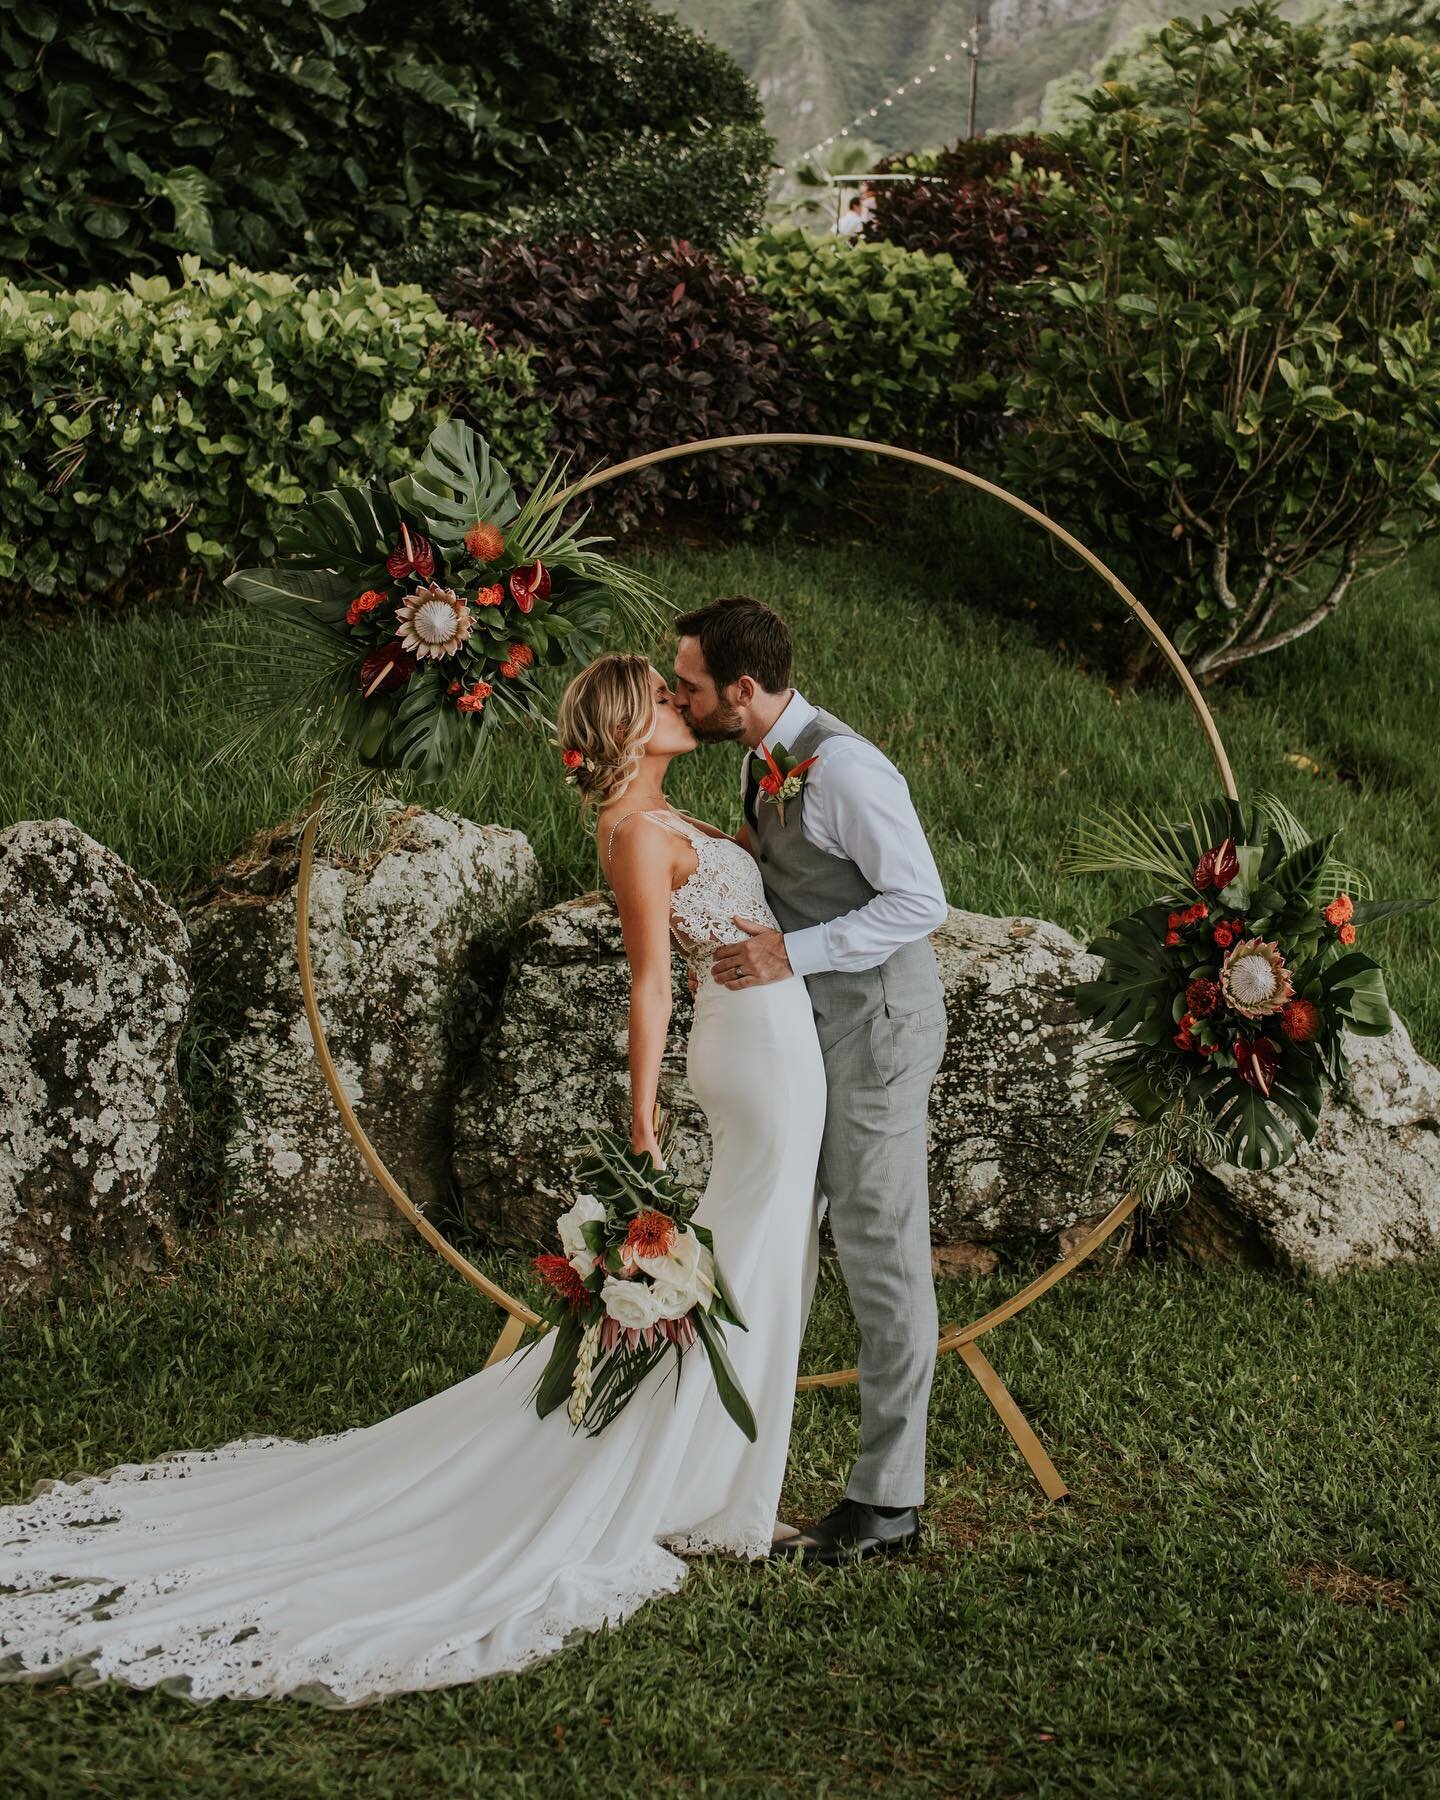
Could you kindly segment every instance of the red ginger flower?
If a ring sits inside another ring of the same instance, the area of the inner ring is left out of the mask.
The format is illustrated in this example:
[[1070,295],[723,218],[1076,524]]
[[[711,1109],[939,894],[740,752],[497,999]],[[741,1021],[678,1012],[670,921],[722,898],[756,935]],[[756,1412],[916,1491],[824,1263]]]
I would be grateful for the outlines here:
[[1236,1038],[1232,1047],[1237,1063],[1237,1073],[1240,1079],[1267,1097],[1271,1092],[1279,1058],[1278,1047],[1267,1037],[1261,1036],[1253,1039]]
[[1323,910],[1323,916],[1326,922],[1334,926],[1340,926],[1353,919],[1354,905],[1348,893],[1337,896]]
[[1205,852],[1196,867],[1193,878],[1195,887],[1202,890],[1224,888],[1234,879],[1239,869],[1238,857],[1232,840],[1228,838],[1219,845]]
[[1221,992],[1217,982],[1204,977],[1199,977],[1188,983],[1185,993],[1187,1008],[1196,1019],[1213,1017],[1220,1004]]
[[593,1297],[582,1279],[565,1257],[557,1254],[546,1254],[533,1258],[533,1264],[543,1280],[567,1302],[576,1313],[589,1309]]
[[427,539],[418,534],[412,534],[408,526],[402,523],[402,542],[388,557],[386,563],[387,570],[395,580],[403,580],[413,575],[428,582],[434,574],[435,565],[433,551]]
[[463,541],[466,549],[475,560],[482,563],[493,561],[503,553],[505,542],[503,534],[499,528],[492,523],[478,522],[465,533]]
[[1322,1028],[1322,1018],[1318,1007],[1307,999],[1297,997],[1288,1002],[1279,1015],[1279,1023],[1282,1030],[1293,1043],[1309,1042],[1319,1035]]
[[388,594],[380,590],[369,589],[352,601],[347,611],[346,620],[349,625],[354,626],[365,616],[376,608],[386,603],[389,598]]

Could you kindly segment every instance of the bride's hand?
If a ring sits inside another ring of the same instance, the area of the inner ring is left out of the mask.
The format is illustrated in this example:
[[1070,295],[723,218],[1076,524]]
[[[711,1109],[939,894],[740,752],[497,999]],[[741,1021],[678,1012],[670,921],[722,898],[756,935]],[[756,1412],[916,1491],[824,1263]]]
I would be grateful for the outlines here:
[[649,1153],[658,1168],[664,1169],[666,1166],[657,1141],[653,1133],[631,1133],[631,1148],[634,1153],[639,1154]]

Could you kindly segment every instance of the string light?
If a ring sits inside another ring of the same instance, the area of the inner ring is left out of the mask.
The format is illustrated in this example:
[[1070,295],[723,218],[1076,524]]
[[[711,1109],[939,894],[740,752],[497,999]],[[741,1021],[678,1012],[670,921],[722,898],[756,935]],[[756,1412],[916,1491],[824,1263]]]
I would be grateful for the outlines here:
[[845,125],[812,146],[797,159],[798,163],[813,158],[821,151],[829,148],[839,139],[847,138],[868,119],[875,119],[883,108],[892,107],[897,99],[903,98],[923,83],[926,75],[935,75],[946,64],[950,64],[954,59],[953,53],[945,51],[940,64],[929,64],[922,73],[917,73],[893,90],[892,95],[884,97],[878,104],[861,111]]

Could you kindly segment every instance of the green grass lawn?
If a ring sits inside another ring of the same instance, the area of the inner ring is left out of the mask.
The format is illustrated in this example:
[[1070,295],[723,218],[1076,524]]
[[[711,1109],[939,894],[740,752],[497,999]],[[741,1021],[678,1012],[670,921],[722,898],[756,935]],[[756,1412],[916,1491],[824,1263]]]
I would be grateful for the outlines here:
[[[922,1554],[911,1561],[844,1572],[697,1562],[681,1594],[651,1602],[618,1633],[590,1640],[520,1675],[336,1714],[294,1702],[194,1705],[173,1696],[53,1685],[0,1687],[0,1793],[30,1795],[475,1795],[795,1794],[1359,1796],[1440,1792],[1436,1643],[1440,1630],[1440,1413],[1433,1368],[1440,1269],[1393,1271],[1311,1289],[1250,1274],[1203,1274],[1159,1265],[1077,1277],[989,1341],[992,1355],[1075,1491],[1070,1505],[1047,1506],[958,1358],[941,1362],[932,1407],[932,1489]],[[0,1327],[0,1499],[23,1498],[35,1481],[258,1431],[304,1436],[371,1422],[474,1372],[499,1319],[422,1247],[342,1246],[270,1259],[222,1241],[192,1254],[166,1277],[73,1290],[66,1299],[14,1308]],[[856,1396],[845,1390],[800,1396],[786,1501],[790,1517],[811,1517],[835,1496],[856,1446]],[[808,1367],[849,1357],[854,1347],[842,1289],[832,1271],[823,1279],[805,1353]],[[968,1316],[1001,1295],[1002,1283],[942,1284],[942,1312]]]

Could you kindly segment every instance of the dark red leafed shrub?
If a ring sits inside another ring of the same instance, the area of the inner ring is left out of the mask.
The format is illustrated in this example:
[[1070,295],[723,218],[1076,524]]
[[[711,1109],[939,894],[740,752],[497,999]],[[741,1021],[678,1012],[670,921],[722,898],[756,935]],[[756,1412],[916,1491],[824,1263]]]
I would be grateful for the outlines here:
[[[1006,285],[1023,281],[1051,267],[1057,247],[1053,208],[1048,222],[1037,198],[1041,169],[1070,177],[1069,160],[1045,138],[1030,136],[963,140],[933,158],[933,172],[919,173],[912,181],[879,183],[875,212],[863,235],[871,239],[895,243],[909,250],[949,254],[970,285],[973,300],[960,326],[962,336],[961,369],[979,388],[973,407],[955,422],[959,442],[993,442],[999,428],[1005,384],[1015,364],[1011,346],[1018,340]],[[1019,155],[1027,173],[1019,180],[1000,185],[993,179],[1010,171],[1012,150]],[[904,172],[907,158],[894,158],[895,172]]]
[[[624,235],[601,239],[575,235],[534,247],[517,240],[496,242],[471,268],[458,270],[439,292],[441,306],[500,346],[530,349],[537,397],[551,410],[550,449],[573,454],[574,474],[678,442],[715,436],[812,428],[812,409],[805,396],[803,359],[783,350],[767,304],[734,268],[682,240],[652,245]],[[662,463],[603,491],[604,511],[634,516],[662,511],[667,502],[696,499],[742,513],[756,510],[769,487],[792,468],[796,452],[764,449]]]

